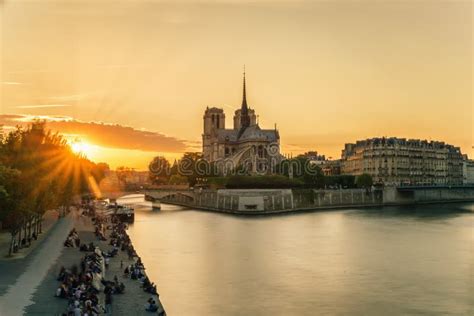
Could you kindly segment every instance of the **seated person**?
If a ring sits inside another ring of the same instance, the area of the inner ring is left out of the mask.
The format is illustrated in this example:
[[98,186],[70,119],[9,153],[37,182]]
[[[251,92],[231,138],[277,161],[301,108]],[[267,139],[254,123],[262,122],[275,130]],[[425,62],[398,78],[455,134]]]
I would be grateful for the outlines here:
[[55,294],[56,297],[63,297],[63,293],[62,295],[63,292],[61,287],[58,287]]
[[158,309],[158,307],[155,301],[151,298],[146,302],[148,302],[146,306],[145,310],[149,312],[156,312]]
[[121,284],[115,286],[115,288],[114,293],[121,294],[123,294],[125,289],[125,285],[123,283],[119,283]]

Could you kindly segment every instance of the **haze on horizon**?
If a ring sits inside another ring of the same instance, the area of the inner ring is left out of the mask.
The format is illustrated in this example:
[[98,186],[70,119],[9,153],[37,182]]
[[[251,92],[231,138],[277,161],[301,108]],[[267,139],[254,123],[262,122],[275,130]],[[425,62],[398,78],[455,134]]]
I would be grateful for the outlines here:
[[202,116],[206,106],[223,107],[226,112],[227,126],[231,126],[233,112],[241,103],[242,65],[247,68],[247,93],[249,105],[257,111],[262,128],[272,128],[277,124],[281,136],[283,152],[297,154],[311,149],[337,159],[345,143],[376,136],[389,136],[441,140],[461,147],[463,152],[473,157],[473,101],[472,97],[473,5],[471,1],[323,1],[132,1],[30,1],[6,0],[0,4],[1,51],[0,122],[6,129],[37,116],[50,119],[52,128],[95,145],[90,158],[97,161],[106,161],[113,167],[124,165],[145,170],[153,155],[161,154],[173,160],[185,151],[201,151]]

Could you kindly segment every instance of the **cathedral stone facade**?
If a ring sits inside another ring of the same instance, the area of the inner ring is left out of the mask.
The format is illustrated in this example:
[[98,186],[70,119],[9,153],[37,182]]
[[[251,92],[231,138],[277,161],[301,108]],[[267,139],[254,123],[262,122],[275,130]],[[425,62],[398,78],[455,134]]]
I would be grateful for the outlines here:
[[241,108],[235,111],[233,121],[234,125],[232,129],[226,129],[225,124],[225,114],[223,109],[214,107],[211,108],[207,107],[204,114],[203,151],[203,155],[204,159],[219,166],[219,170],[225,173],[238,168],[243,167],[250,173],[273,173],[277,164],[281,161],[282,157],[280,153],[280,137],[277,129],[261,129],[257,121],[257,117],[254,110],[247,105],[246,94],[246,90],[245,73],[244,72],[243,85],[243,96]]

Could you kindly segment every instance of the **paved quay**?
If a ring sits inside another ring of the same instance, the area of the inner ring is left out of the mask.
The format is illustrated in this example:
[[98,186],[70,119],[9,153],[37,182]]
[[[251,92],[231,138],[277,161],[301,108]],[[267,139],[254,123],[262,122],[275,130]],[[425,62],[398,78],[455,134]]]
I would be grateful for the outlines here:
[[[42,233],[39,234],[37,240],[32,240],[31,245],[27,247],[20,248],[18,252],[8,255],[10,245],[11,237],[10,232],[6,231],[0,231],[0,261],[9,261],[14,260],[23,259],[30,255],[39,245],[41,245],[43,240],[48,236],[50,231],[60,222],[59,212],[56,210],[47,210],[43,216],[42,225]],[[2,293],[0,289],[0,295]]]
[[[4,289],[4,294],[0,298],[0,315],[61,315],[67,311],[67,300],[54,297],[56,289],[59,285],[57,278],[61,267],[69,268],[74,265],[80,266],[80,262],[85,253],[76,248],[63,247],[63,243],[71,229],[75,228],[82,243],[88,243],[92,242],[102,250],[107,251],[113,248],[108,244],[110,240],[104,241],[98,240],[94,233],[94,227],[90,218],[79,215],[78,211],[73,211],[65,218],[60,220],[42,244],[28,258],[24,263],[15,259],[15,263],[0,263],[2,270],[0,281],[4,278],[3,271],[16,270],[16,275],[21,274],[14,281],[10,281],[10,286]],[[105,272],[105,280],[113,280],[115,274],[125,285],[125,293],[113,296],[111,315],[154,315],[158,313],[145,312],[145,304],[150,297],[154,297],[159,306],[158,314],[164,315],[164,310],[158,298],[143,291],[138,280],[133,280],[123,277],[123,269],[135,259],[129,259],[126,252],[119,251],[117,255],[110,259],[109,267]],[[99,299],[103,307],[104,293],[100,292]],[[111,231],[107,230],[107,238]],[[121,269],[121,260],[124,264]]]
[[11,260],[4,260],[0,261],[0,282],[1,286],[0,299],[0,315],[21,315],[24,308],[32,303],[32,298],[37,288],[47,274],[50,267],[60,256],[63,249],[63,241],[69,232],[73,225],[74,220],[72,214],[58,221],[58,223],[51,228],[48,234],[44,233],[44,239],[37,244],[28,256]]

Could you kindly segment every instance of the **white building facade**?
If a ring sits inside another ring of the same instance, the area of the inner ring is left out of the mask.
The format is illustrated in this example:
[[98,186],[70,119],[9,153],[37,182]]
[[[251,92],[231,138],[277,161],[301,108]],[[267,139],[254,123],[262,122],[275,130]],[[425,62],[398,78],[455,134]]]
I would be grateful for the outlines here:
[[397,138],[374,138],[347,144],[342,152],[341,169],[342,174],[359,175],[365,173],[370,174],[376,182],[398,185],[404,184],[417,185],[458,185],[463,183],[463,156],[459,148],[443,142]]

